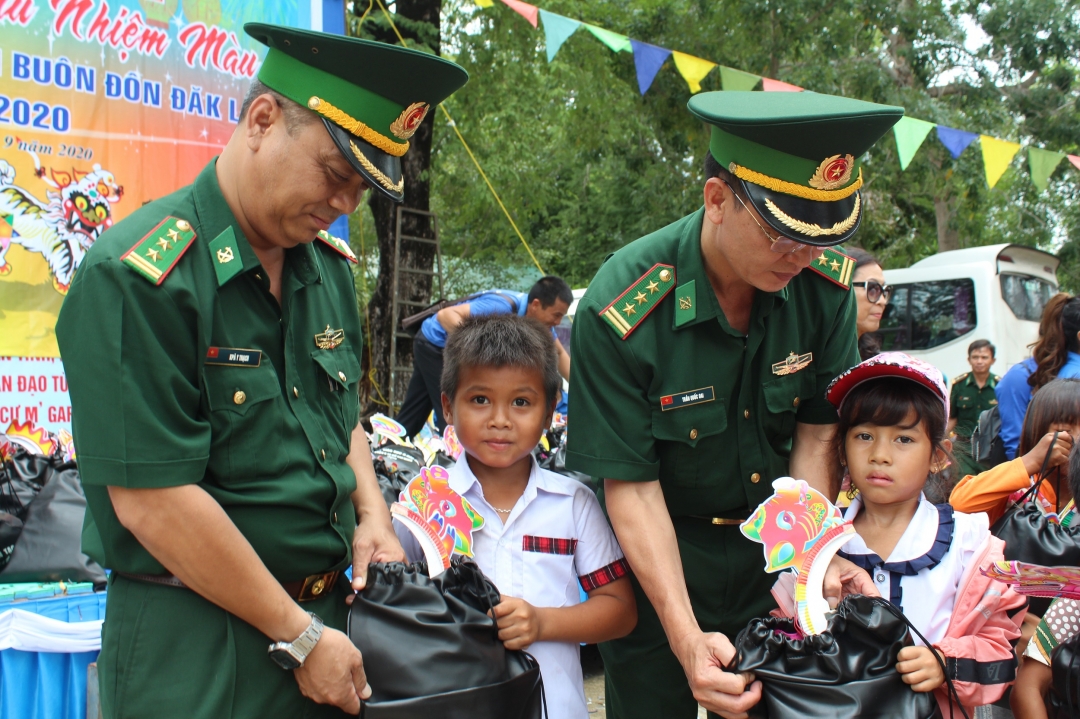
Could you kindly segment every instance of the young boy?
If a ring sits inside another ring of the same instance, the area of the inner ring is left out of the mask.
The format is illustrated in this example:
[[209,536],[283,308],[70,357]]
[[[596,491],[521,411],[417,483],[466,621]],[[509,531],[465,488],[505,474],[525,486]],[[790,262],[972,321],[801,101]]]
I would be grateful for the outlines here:
[[[447,341],[441,384],[444,416],[454,426],[465,453],[449,472],[451,489],[464,496],[484,518],[486,524],[473,536],[474,560],[499,589],[503,598],[494,611],[500,638],[508,649],[527,649],[538,660],[545,686],[549,715],[554,719],[587,719],[578,644],[606,641],[627,635],[637,622],[636,608],[625,559],[592,491],[574,479],[538,468],[531,454],[549,423],[561,388],[556,349],[550,332],[529,319],[513,315],[490,315],[466,319]],[[418,544],[401,528],[398,532],[411,559],[421,559]],[[589,593],[586,602],[580,602],[579,583]]]

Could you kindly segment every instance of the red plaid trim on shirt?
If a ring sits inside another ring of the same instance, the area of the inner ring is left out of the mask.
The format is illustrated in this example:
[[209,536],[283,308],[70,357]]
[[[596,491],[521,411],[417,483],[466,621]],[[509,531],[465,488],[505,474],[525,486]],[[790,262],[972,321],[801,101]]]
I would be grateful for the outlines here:
[[592,591],[623,577],[628,576],[630,569],[628,563],[624,557],[614,562],[586,575],[579,577],[583,589],[587,592]]
[[523,551],[561,555],[573,555],[575,551],[578,540],[571,539],[544,537],[525,535],[523,538]]

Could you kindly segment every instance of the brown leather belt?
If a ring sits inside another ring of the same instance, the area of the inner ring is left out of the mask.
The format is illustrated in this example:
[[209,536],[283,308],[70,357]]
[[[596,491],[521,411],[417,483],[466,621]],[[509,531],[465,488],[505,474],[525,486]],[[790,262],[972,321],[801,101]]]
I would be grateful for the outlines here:
[[[341,571],[333,571],[324,573],[312,575],[302,580],[290,582],[281,582],[281,585],[289,596],[298,602],[304,602],[316,599],[332,591],[341,575]],[[188,588],[179,578],[172,574],[142,574],[121,572],[117,571],[117,575],[132,580],[184,589]]]
[[747,519],[709,517],[693,515],[685,515],[691,518],[709,521],[711,524],[721,526],[737,526],[743,524]]

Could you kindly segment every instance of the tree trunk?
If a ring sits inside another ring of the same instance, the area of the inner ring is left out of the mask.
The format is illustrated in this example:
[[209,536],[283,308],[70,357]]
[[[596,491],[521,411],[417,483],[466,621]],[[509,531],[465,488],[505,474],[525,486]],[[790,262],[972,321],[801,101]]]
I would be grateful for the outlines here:
[[[374,367],[374,383],[366,381],[364,388],[365,417],[377,411],[393,415],[397,408],[386,406],[385,402],[390,400],[391,366],[400,367],[394,380],[396,405],[400,405],[411,374],[412,358],[412,341],[406,338],[398,337],[395,358],[390,357],[394,330],[392,313],[397,205],[376,192],[370,192],[368,203],[373,215],[379,253],[378,277],[368,308],[370,320],[370,347],[366,356],[365,379]],[[434,121],[439,109],[432,107],[424,121],[410,140],[410,150],[401,158],[405,189],[403,207],[427,212],[430,208],[430,188],[429,175]],[[434,245],[402,240],[399,256],[398,298],[427,305],[431,300],[432,276],[399,271],[405,269],[433,270]],[[401,18],[429,23],[436,29],[434,51],[439,52],[440,36],[438,32],[442,0],[397,0],[395,10],[395,22]],[[401,234],[434,239],[434,228],[427,217],[405,213],[402,218]],[[398,309],[399,319],[419,311],[419,307],[406,305]],[[415,39],[399,22],[398,29],[406,39]],[[388,37],[378,36],[385,42],[398,42],[392,30]]]
[[938,252],[944,252],[960,248],[957,230],[950,228],[950,223],[954,210],[954,204],[947,194],[946,196],[935,196],[934,205],[938,243]]

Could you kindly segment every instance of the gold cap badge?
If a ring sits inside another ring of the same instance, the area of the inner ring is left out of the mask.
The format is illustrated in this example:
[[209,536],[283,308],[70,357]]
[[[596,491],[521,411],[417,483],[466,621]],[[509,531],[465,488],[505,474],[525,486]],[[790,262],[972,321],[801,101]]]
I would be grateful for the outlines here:
[[847,155],[834,155],[823,160],[808,183],[811,187],[822,190],[834,190],[842,187],[847,184],[850,180],[854,163],[853,155]]
[[430,107],[427,103],[420,102],[416,102],[407,107],[391,125],[390,130],[397,137],[404,140],[412,137],[424,119]]

